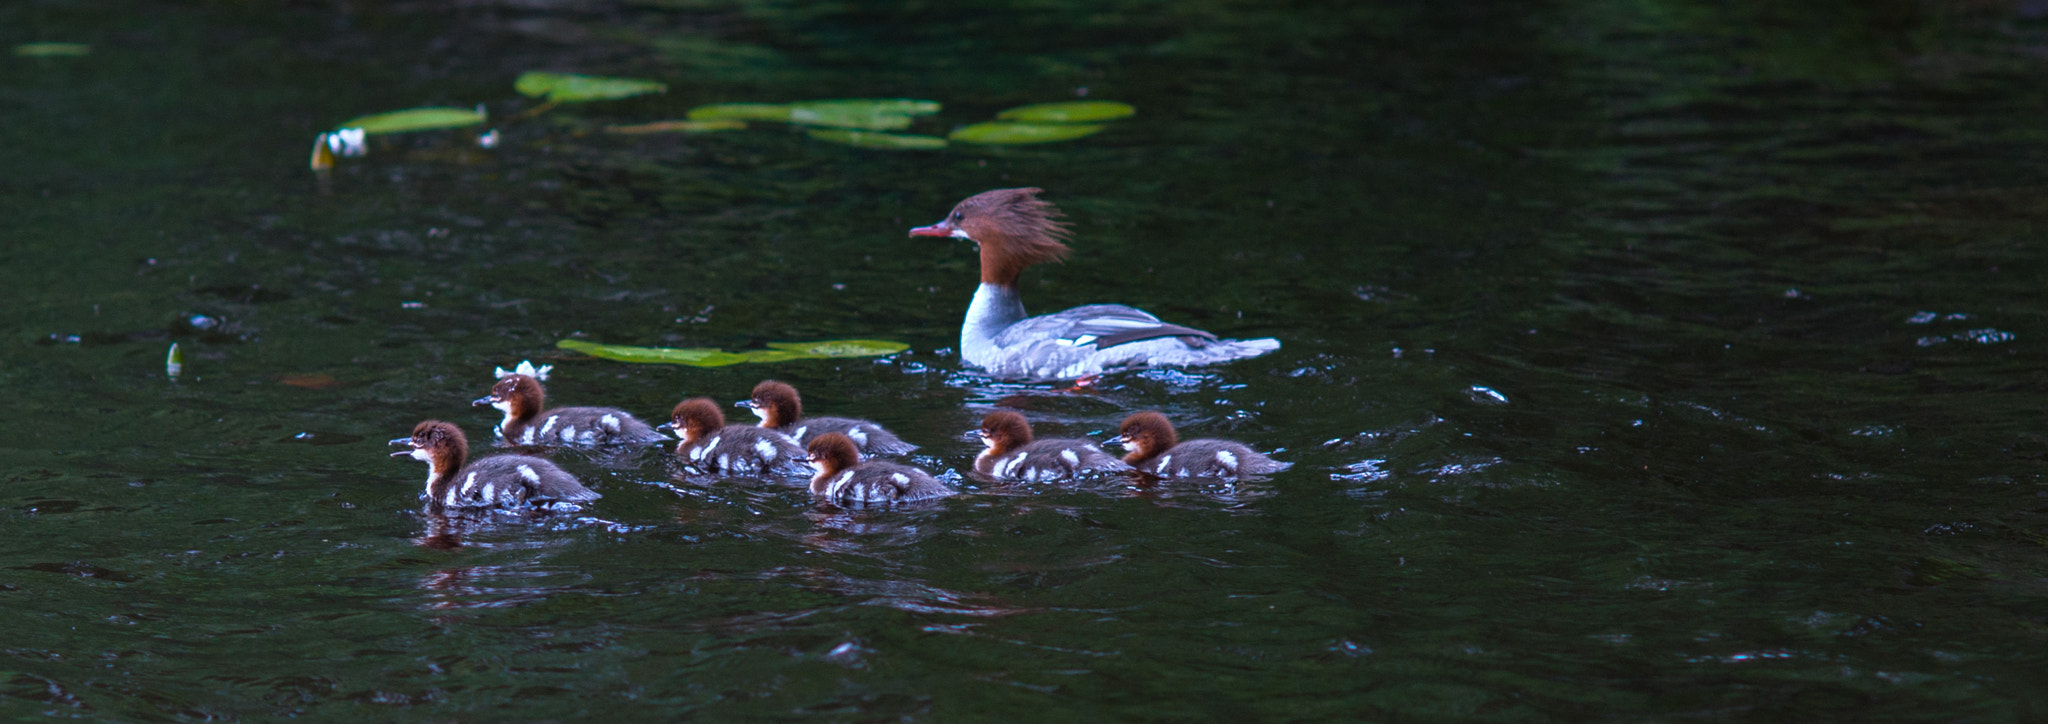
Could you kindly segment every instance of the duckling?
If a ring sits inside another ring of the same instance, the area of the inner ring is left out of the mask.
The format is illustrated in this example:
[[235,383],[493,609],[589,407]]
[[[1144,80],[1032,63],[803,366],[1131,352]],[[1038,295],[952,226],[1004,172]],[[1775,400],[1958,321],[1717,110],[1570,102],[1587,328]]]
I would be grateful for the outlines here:
[[665,438],[651,427],[623,410],[601,407],[569,407],[544,410],[545,394],[543,384],[553,366],[536,367],[523,360],[514,371],[496,368],[497,381],[487,396],[473,401],[473,405],[493,407],[504,412],[504,418],[496,428],[497,434],[508,443],[523,445],[600,445],[656,442]]
[[830,432],[844,433],[864,455],[905,455],[919,447],[908,443],[875,423],[866,420],[835,417],[803,417],[801,398],[795,387],[778,381],[764,380],[752,390],[750,399],[734,403],[738,407],[750,408],[761,420],[760,427],[776,430],[801,443],[807,438]]
[[807,447],[808,460],[817,471],[809,486],[812,495],[837,503],[881,503],[914,501],[951,495],[952,491],[925,471],[905,465],[884,461],[861,462],[855,443],[848,435],[836,431],[815,435]]
[[1034,440],[1030,425],[1021,414],[1004,409],[986,415],[979,429],[981,439],[986,448],[976,459],[974,470],[1001,479],[1015,479],[1029,482],[1063,480],[1099,473],[1130,472],[1132,467],[1105,452],[1089,441],[1077,439],[1060,439]]
[[1164,478],[1207,478],[1235,480],[1243,476],[1268,474],[1288,469],[1293,463],[1277,461],[1238,442],[1216,439],[1178,441],[1174,427],[1163,414],[1153,411],[1132,414],[1120,424],[1120,436],[1113,441],[1129,450],[1123,461],[1144,473]]
[[775,431],[746,425],[727,425],[717,404],[708,398],[693,398],[679,403],[672,412],[671,422],[660,425],[659,430],[672,431],[681,440],[676,449],[677,459],[687,468],[700,473],[711,474],[796,476],[808,473],[804,452],[794,441]]
[[517,508],[554,501],[578,503],[598,499],[601,495],[588,489],[549,460],[526,455],[506,454],[486,457],[467,462],[468,444],[465,436],[457,426],[444,421],[428,420],[417,424],[410,436],[391,440],[390,445],[409,445],[411,449],[393,453],[391,457],[409,457],[426,462],[430,468],[423,494],[431,508]]

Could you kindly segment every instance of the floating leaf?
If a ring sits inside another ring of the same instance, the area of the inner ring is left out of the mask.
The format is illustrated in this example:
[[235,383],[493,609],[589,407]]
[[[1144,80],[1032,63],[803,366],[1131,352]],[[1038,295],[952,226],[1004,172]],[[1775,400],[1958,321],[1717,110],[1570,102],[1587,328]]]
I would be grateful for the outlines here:
[[936,114],[943,108],[942,104],[936,101],[912,99],[840,99],[834,100],[799,102],[797,106],[817,106],[867,109],[871,112],[884,113],[895,113],[913,116],[922,116]]
[[788,122],[790,118],[790,106],[782,104],[738,103],[729,103],[703,106],[691,109],[685,116],[692,121],[709,121],[726,120]]
[[678,364],[703,367],[720,367],[747,361],[745,357],[712,348],[656,348],[601,344],[576,340],[560,340],[556,347],[583,352],[592,356],[616,361],[642,363]]
[[91,51],[91,45],[82,43],[52,42],[37,42],[16,45],[13,50],[13,54],[20,57],[75,57],[88,55]]
[[447,107],[425,107],[359,117],[338,125],[337,129],[359,129],[370,135],[460,127],[481,123],[486,120],[485,114],[476,110]]
[[670,120],[632,125],[617,125],[605,127],[605,131],[610,133],[634,135],[639,134],[669,133],[673,132],[698,133],[728,130],[742,130],[748,127],[746,122],[737,120]]
[[854,339],[796,343],[769,343],[769,349],[733,353],[711,348],[657,348],[602,344],[576,340],[562,340],[556,345],[560,348],[579,351],[592,356],[616,361],[640,363],[679,364],[701,367],[719,367],[743,363],[760,363],[807,359],[880,356],[897,353],[908,349],[908,345],[891,341]]
[[811,342],[771,342],[765,345],[772,349],[801,353],[809,357],[822,358],[881,356],[899,353],[909,349],[909,345],[895,341],[860,339],[848,339]]
[[941,106],[938,102],[906,99],[847,99],[843,100],[809,101],[791,104],[789,122],[796,124],[865,130],[897,130],[910,126],[913,116],[929,115],[938,112]]
[[813,139],[866,148],[897,150],[929,150],[947,147],[946,139],[934,136],[833,129],[810,129],[807,133]]
[[908,99],[841,99],[836,100],[806,101],[788,104],[735,103],[704,106],[690,110],[687,117],[693,120],[744,120],[785,122],[803,125],[862,130],[898,130],[910,126],[914,117],[937,113],[942,106],[938,102]]
[[185,358],[178,344],[174,343],[170,346],[167,356],[165,365],[167,377],[174,380],[181,376],[183,370]]
[[1023,122],[1062,123],[1107,121],[1128,117],[1135,114],[1135,108],[1128,104],[1111,101],[1075,101],[1069,102],[1034,104],[1008,109],[996,114],[998,119]]
[[659,82],[637,79],[591,76],[533,71],[522,74],[515,82],[515,91],[530,97],[545,97],[548,101],[558,103],[573,103],[626,98],[649,94],[666,92],[667,85]]
[[1028,123],[1000,121],[980,123],[957,129],[947,137],[951,140],[967,143],[997,145],[1015,145],[1058,142],[1084,137],[1098,132],[1104,128],[1104,124]]

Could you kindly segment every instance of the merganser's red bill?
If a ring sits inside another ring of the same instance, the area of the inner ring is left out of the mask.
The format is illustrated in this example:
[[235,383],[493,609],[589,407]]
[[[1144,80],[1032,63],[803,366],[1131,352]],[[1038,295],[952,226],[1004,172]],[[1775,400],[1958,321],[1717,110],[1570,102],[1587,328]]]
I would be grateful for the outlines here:
[[950,237],[962,235],[960,231],[946,222],[941,222],[930,226],[913,228],[909,232],[909,236],[923,236]]

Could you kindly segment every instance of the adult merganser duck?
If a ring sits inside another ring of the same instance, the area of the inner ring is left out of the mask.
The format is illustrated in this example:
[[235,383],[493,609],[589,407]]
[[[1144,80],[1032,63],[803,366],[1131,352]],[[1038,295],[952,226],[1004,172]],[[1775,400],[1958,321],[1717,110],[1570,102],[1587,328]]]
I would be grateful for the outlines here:
[[1123,460],[1141,472],[1163,478],[1205,478],[1235,480],[1243,476],[1268,474],[1288,469],[1293,463],[1277,461],[1238,442],[1216,439],[1178,441],[1174,426],[1159,412],[1145,411],[1128,416],[1120,425],[1120,436],[1113,441],[1130,451]]
[[863,453],[869,455],[902,455],[917,449],[916,445],[909,444],[875,423],[866,420],[832,417],[803,418],[801,397],[793,386],[773,380],[764,380],[752,389],[751,399],[738,401],[735,406],[749,408],[761,419],[760,427],[775,430],[802,444],[809,437],[832,432],[843,433]]
[[808,459],[817,471],[808,488],[812,494],[836,503],[882,503],[915,501],[949,495],[953,492],[925,471],[893,462],[872,460],[862,463],[854,441],[844,433],[828,432],[814,436],[807,447]]
[[805,462],[806,454],[794,441],[776,431],[745,425],[727,425],[717,404],[708,398],[693,398],[680,403],[673,409],[671,422],[660,426],[660,430],[673,431],[680,440],[675,452],[680,463],[693,471],[708,474],[755,475],[802,475],[811,472]]
[[911,236],[940,236],[971,240],[979,244],[981,281],[964,319],[960,347],[962,359],[998,378],[1047,380],[1079,378],[1121,368],[1204,365],[1257,356],[1280,348],[1276,339],[1223,340],[1206,331],[1165,323],[1147,312],[1123,305],[1098,304],[1027,318],[1016,287],[1017,276],[1032,264],[1062,259],[1070,249],[1062,242],[1070,235],[1066,224],[1055,220],[1062,215],[1053,205],[1037,198],[1038,187],[990,190],[964,199],[938,224],[910,229]]
[[394,453],[391,457],[410,457],[428,463],[429,472],[423,494],[432,508],[514,508],[549,502],[587,502],[601,497],[548,460],[527,455],[505,454],[486,457],[465,463],[468,453],[467,439],[458,427],[448,422],[429,420],[417,424],[410,437],[391,440],[390,445],[409,445],[411,449]]
[[536,367],[523,360],[514,371],[496,368],[497,381],[487,396],[473,401],[474,406],[488,406],[504,411],[504,418],[496,428],[497,434],[507,443],[525,445],[600,445],[656,442],[666,437],[622,409],[598,407],[566,407],[543,411],[545,394],[541,381],[545,381],[553,366]]
[[1013,479],[1031,482],[1073,479],[1096,473],[1130,472],[1131,466],[1104,451],[1089,441],[1078,439],[1056,439],[1034,440],[1030,425],[1021,414],[1007,410],[988,413],[978,431],[986,448],[975,460],[975,471],[1001,479]]

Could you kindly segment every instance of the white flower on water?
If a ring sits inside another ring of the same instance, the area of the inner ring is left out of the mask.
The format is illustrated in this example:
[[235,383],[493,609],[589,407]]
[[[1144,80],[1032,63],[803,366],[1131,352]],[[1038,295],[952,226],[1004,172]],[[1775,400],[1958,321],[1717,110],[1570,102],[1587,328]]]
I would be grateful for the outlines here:
[[507,370],[501,367],[494,368],[495,378],[501,379],[514,374],[527,375],[542,381],[547,380],[549,373],[552,369],[552,365],[535,367],[529,361],[523,360],[512,370]]
[[337,130],[325,135],[330,149],[336,154],[345,157],[362,156],[366,154],[366,133],[364,129],[358,128],[350,128]]

